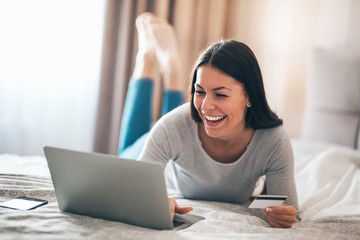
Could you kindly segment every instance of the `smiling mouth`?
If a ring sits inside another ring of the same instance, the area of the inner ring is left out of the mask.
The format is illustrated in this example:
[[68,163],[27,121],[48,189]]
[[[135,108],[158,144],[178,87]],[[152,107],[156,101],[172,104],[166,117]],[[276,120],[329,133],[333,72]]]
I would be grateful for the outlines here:
[[206,119],[206,124],[210,126],[215,126],[219,124],[226,118],[226,115],[220,116],[212,116],[204,115],[205,121]]

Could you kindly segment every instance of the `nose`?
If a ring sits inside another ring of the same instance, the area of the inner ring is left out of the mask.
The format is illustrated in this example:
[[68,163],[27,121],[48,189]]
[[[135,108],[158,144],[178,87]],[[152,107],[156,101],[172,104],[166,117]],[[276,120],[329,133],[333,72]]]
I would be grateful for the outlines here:
[[205,110],[210,110],[215,108],[215,105],[213,99],[212,100],[211,96],[207,95],[203,100],[202,103],[201,108],[202,106],[202,110],[207,111]]

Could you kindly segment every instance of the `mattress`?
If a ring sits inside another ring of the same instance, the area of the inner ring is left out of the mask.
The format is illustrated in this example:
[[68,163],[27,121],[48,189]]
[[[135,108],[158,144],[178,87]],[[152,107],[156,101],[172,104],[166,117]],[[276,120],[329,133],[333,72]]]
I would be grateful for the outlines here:
[[85,216],[61,212],[58,207],[53,186],[45,158],[41,156],[21,156],[6,154],[0,154],[0,202],[20,196],[25,196],[49,200],[48,204],[33,210],[25,211],[0,208],[0,239],[168,239],[202,239],[206,240],[231,239],[360,239],[360,152],[347,147],[333,144],[307,141],[299,139],[292,139],[295,158],[295,177],[298,195],[301,221],[294,224],[292,228],[286,229],[277,229],[270,226],[260,210],[247,208],[250,202],[242,205],[228,203],[203,201],[184,199],[177,199],[179,205],[192,206],[194,214],[204,216],[206,220],[200,221],[188,228],[179,231],[171,230],[160,231],[129,225],[125,223],[109,221]]

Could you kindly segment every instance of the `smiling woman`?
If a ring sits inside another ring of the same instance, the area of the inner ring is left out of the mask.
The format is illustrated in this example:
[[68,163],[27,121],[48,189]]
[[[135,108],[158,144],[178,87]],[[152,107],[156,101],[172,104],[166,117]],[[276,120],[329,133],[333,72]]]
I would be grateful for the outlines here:
[[[230,76],[225,75],[216,68],[206,65],[199,68],[197,72],[196,83],[195,82],[194,106],[197,110],[197,113],[204,124],[204,129],[207,135],[214,137],[227,138],[232,136],[229,135],[242,136],[241,132],[245,131],[245,116],[247,108],[246,106],[250,101],[241,83],[238,82]],[[239,132],[234,132],[235,126],[239,126]],[[220,124],[222,124],[222,128],[217,128]]]
[[[253,195],[257,180],[262,176],[266,176],[266,188],[264,193],[272,195],[284,195],[288,197],[284,205],[264,209],[269,224],[274,227],[291,227],[299,216],[296,190],[294,178],[294,158],[289,138],[282,126],[282,120],[269,108],[265,95],[260,68],[255,56],[251,50],[246,44],[233,40],[223,40],[212,44],[200,54],[198,60],[195,64],[190,85],[190,101],[165,115],[156,123],[150,131],[148,138],[138,160],[157,162],[164,166],[167,183],[171,193],[185,198],[202,200],[228,202],[243,204],[247,202]],[[171,205],[174,212],[181,213],[190,210],[186,207],[181,207],[176,204]]]
[[93,136],[98,89],[102,42],[102,36],[104,9],[104,1],[48,1],[44,0],[26,1],[0,1],[0,67],[0,153],[13,153],[25,155],[42,154],[42,147],[46,144],[87,150],[91,150]]

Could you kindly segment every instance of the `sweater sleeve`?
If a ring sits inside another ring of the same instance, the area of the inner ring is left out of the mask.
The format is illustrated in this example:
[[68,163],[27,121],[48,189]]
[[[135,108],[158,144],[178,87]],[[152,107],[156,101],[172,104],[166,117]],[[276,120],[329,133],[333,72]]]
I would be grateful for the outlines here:
[[272,195],[284,195],[288,196],[287,201],[286,199],[285,204],[293,206],[297,209],[298,212],[297,217],[300,221],[299,212],[297,194],[295,181],[294,174],[294,157],[292,147],[289,138],[285,138],[280,142],[274,150],[268,163],[265,170],[266,176],[266,190],[267,194]]
[[169,160],[172,158],[171,155],[171,146],[167,135],[166,130],[161,121],[158,121],[151,130],[148,137],[143,149],[138,158],[138,160],[143,161],[151,161],[160,163],[164,168]]

